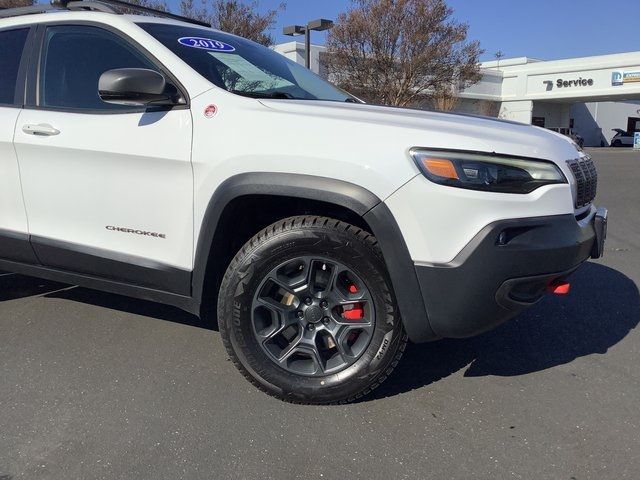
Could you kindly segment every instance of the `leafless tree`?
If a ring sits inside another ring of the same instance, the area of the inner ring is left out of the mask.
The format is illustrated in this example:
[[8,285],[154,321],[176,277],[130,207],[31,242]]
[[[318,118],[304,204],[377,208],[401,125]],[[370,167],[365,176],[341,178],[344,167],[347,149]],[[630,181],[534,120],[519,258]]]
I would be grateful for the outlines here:
[[181,0],[181,11],[183,15],[211,23],[213,27],[223,31],[238,35],[268,46],[273,44],[273,38],[269,31],[275,23],[278,12],[286,7],[282,2],[278,8],[269,10],[263,13],[258,10],[259,5],[257,0],[246,1],[240,0],[188,0]]
[[[265,45],[273,45],[273,39],[268,31],[274,25],[278,11],[284,8],[284,3],[276,9],[269,10],[263,14],[258,11],[259,4],[257,0],[246,2],[242,0],[181,0],[180,6],[181,14],[190,18],[201,20],[210,23],[215,28],[244,37]],[[126,0],[131,3],[164,11],[170,10],[166,0]],[[133,10],[122,6],[117,9],[123,13],[137,13]]]
[[330,78],[343,88],[371,102],[399,106],[417,105],[435,97],[449,98],[459,90],[477,82],[481,78],[478,60],[482,52],[478,41],[467,41],[468,25],[452,19],[452,11],[443,0],[352,0],[352,10],[339,16],[335,26],[329,33],[327,63]]
[[435,92],[432,97],[430,102],[432,107],[436,110],[443,111],[453,111],[457,106],[459,97],[456,94],[452,89],[450,90],[440,89],[440,91]]
[[33,5],[33,0],[0,0],[0,8],[12,8],[28,6]]
[[[155,9],[165,11],[169,11],[169,7],[165,0],[125,0],[129,3],[141,6]],[[117,11],[121,13],[141,14],[134,9],[130,9],[125,7],[112,7]]]

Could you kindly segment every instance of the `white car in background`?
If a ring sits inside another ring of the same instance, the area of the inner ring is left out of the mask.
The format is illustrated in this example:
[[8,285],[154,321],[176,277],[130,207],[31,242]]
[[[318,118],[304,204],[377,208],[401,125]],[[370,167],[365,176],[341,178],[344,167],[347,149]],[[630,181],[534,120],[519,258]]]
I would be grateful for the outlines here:
[[610,145],[613,147],[629,147],[633,146],[634,140],[634,132],[627,132],[621,129],[617,128],[612,130],[616,132],[616,134],[611,140]]

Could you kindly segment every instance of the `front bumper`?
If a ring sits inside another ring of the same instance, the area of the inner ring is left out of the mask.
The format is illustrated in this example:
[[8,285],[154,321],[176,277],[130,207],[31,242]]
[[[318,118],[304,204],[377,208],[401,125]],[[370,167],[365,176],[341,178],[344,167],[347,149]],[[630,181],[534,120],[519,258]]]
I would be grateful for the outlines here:
[[587,216],[579,221],[573,214],[497,221],[482,229],[453,261],[445,264],[416,264],[415,269],[430,325],[424,327],[440,337],[462,338],[476,335],[492,328],[515,316],[542,297],[548,285],[569,275],[591,256],[597,258],[602,255],[606,234],[607,210],[592,207]]

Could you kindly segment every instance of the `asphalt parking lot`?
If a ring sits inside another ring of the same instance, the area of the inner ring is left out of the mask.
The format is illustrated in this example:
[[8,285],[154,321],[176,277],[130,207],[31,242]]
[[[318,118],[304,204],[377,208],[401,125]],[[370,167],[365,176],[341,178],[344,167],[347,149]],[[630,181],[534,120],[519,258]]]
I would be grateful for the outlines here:
[[597,202],[610,210],[609,237],[605,259],[587,263],[573,278],[571,295],[565,298],[547,298],[519,318],[477,338],[411,346],[394,376],[371,397],[357,404],[334,407],[293,406],[268,397],[248,384],[229,362],[217,332],[194,317],[173,308],[11,274],[0,276],[0,480],[29,479],[356,479],[444,478],[601,479],[639,478],[640,466],[640,303],[640,154],[629,150],[593,149],[601,177]]

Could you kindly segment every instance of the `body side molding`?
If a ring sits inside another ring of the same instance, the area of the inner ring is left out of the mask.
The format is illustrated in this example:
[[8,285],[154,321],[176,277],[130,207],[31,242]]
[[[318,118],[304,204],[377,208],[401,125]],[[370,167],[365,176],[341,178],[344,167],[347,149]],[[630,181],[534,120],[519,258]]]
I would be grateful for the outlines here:
[[98,277],[39,265],[35,265],[0,259],[0,270],[14,273],[88,288],[150,301],[178,307],[190,313],[197,314],[199,305],[190,297],[108,279]]
[[31,263],[35,264],[39,263],[34,251],[30,243],[30,236],[26,233],[0,229],[0,258],[18,262]]
[[190,283],[191,272],[154,261],[134,256],[56,240],[32,235],[31,244],[38,258],[44,267],[103,279],[109,281],[152,289],[185,296],[190,294]]

